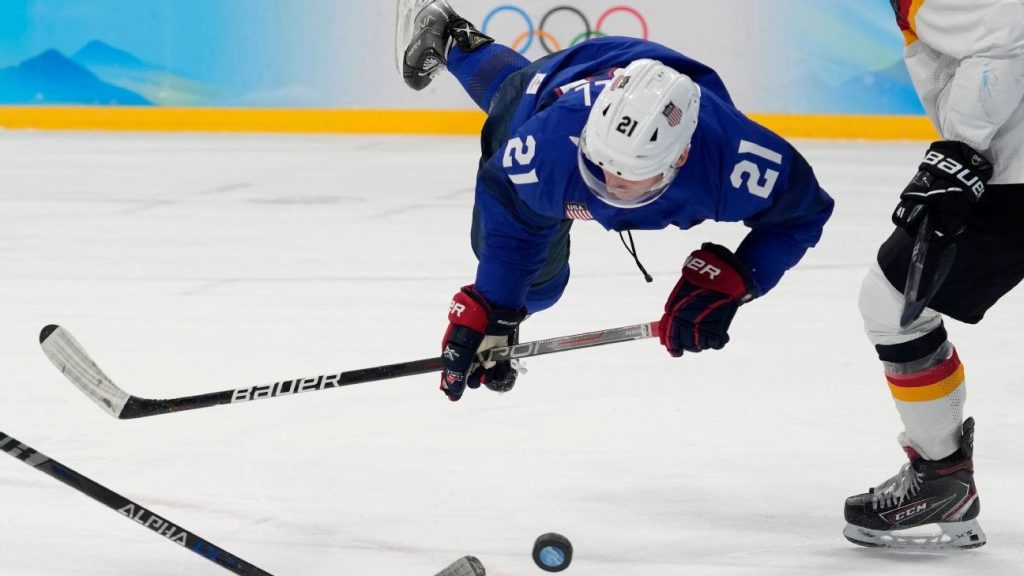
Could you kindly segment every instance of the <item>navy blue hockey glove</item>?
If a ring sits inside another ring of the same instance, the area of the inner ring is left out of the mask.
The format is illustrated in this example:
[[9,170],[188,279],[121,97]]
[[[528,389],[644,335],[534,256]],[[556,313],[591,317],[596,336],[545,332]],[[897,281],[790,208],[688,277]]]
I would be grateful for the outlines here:
[[708,349],[721,349],[729,340],[728,330],[738,308],[741,304],[753,299],[757,292],[757,288],[745,265],[727,248],[711,243],[704,243],[701,249],[692,253],[684,264],[682,276],[671,293],[665,305],[665,312],[659,324],[659,335],[661,342],[673,357],[681,357],[684,351],[697,352]]
[[491,348],[507,346],[517,342],[519,325],[526,316],[526,309],[512,310],[494,307],[471,285],[462,288],[453,298],[449,310],[449,326],[443,339],[442,350],[444,364],[440,389],[453,401],[459,401],[467,387],[474,389],[483,384],[494,391],[505,392],[513,387],[518,374],[508,361],[482,364],[478,361],[477,354]]
[[901,200],[892,216],[893,223],[915,235],[922,219],[927,213],[935,236],[939,238],[955,236],[964,230],[969,215],[984,192],[986,184],[993,174],[993,167],[986,158],[967,144],[954,141],[938,141],[931,144],[914,177],[900,196]]

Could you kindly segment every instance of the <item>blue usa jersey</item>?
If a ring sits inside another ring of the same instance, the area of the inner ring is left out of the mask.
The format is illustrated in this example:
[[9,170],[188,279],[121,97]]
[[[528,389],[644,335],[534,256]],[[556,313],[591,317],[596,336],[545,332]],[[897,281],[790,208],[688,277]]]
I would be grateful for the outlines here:
[[[793,147],[782,138],[744,116],[734,106],[724,84],[713,70],[658,44],[629,38],[609,37],[588,41],[549,57],[527,71],[531,75],[511,115],[507,142],[481,163],[475,195],[484,233],[476,282],[477,289],[498,307],[517,308],[524,305],[527,289],[546,259],[548,246],[564,218],[592,219],[610,231],[653,230],[673,226],[685,230],[705,220],[742,222],[751,229],[735,253],[749,268],[761,294],[768,293],[819,239],[834,202],[818,184],[809,165]],[[590,192],[577,169],[578,141],[595,100],[608,83],[614,70],[641,58],[655,59],[692,78],[701,88],[699,119],[688,159],[662,197],[645,206],[631,209],[616,208],[603,202]]]

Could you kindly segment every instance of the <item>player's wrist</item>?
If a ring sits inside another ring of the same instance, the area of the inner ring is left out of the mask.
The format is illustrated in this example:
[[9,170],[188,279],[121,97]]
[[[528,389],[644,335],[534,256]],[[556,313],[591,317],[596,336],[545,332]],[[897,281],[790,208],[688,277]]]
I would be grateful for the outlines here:
[[449,312],[449,320],[454,324],[466,326],[482,333],[494,335],[508,335],[514,333],[527,314],[525,307],[515,310],[494,305],[473,285],[464,286],[454,297]]

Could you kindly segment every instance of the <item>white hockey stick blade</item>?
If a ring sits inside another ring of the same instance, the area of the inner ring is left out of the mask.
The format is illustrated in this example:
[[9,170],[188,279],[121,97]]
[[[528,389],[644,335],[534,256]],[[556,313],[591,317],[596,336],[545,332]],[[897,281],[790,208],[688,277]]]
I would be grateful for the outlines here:
[[480,561],[474,556],[468,555],[461,558],[453,563],[443,571],[439,572],[436,576],[485,576],[486,572],[484,567]]
[[118,417],[131,396],[114,384],[102,371],[69,332],[56,325],[49,325],[44,328],[40,335],[40,343],[45,354],[58,369],[78,388],[106,412]]

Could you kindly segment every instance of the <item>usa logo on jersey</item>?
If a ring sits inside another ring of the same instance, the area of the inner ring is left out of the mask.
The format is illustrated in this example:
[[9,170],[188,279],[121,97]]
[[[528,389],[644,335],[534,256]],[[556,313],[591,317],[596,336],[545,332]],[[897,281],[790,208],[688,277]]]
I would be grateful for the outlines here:
[[565,218],[573,220],[592,220],[594,219],[584,203],[568,202],[565,205]]

